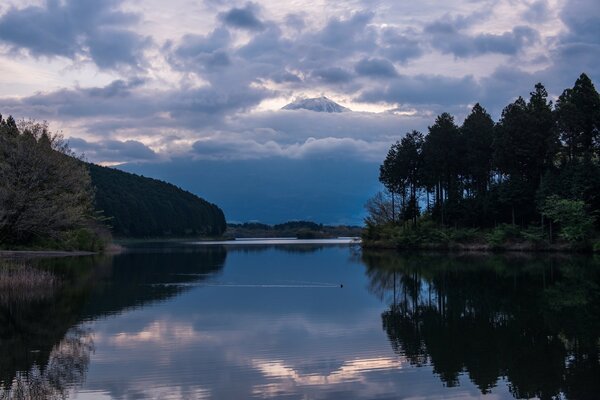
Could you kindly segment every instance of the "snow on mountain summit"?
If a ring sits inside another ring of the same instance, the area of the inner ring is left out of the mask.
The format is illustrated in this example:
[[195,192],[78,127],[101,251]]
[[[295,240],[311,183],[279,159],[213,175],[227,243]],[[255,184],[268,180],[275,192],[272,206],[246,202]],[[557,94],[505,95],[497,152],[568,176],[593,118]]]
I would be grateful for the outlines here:
[[304,109],[312,111],[321,112],[334,113],[347,112],[352,110],[342,106],[331,100],[323,96],[318,98],[299,99],[287,105],[282,108],[284,110],[293,110]]

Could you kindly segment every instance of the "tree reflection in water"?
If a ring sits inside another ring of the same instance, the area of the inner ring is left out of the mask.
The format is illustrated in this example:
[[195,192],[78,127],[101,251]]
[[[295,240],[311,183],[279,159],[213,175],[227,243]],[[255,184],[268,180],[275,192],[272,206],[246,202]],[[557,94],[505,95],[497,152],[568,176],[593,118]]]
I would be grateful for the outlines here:
[[117,257],[107,256],[62,258],[38,260],[34,263],[35,268],[51,271],[61,283],[42,296],[35,292],[19,291],[0,297],[0,400],[11,399],[44,399],[65,398],[69,388],[83,383],[93,345],[91,332],[81,329],[81,324],[104,316],[117,314],[125,310],[172,298],[188,288],[182,284],[202,281],[219,272],[223,267],[227,253],[223,247],[195,248],[183,252],[165,248],[142,249],[128,252]]
[[65,399],[70,389],[84,382],[90,359],[90,355],[94,348],[92,335],[90,331],[82,328],[72,328],[65,336],[51,351],[47,364],[43,366],[33,365],[29,371],[23,372],[18,372],[11,382],[7,384],[0,384],[0,400],[13,400]]
[[365,252],[362,257],[367,267],[371,291],[391,305],[382,315],[382,323],[394,351],[416,366],[430,365],[446,386],[459,385],[459,376],[466,373],[483,394],[491,392],[500,379],[505,379],[514,398],[596,398],[600,390],[600,341],[600,264],[598,258],[584,257],[559,258],[555,257],[452,256],[427,254],[411,255],[383,252]]

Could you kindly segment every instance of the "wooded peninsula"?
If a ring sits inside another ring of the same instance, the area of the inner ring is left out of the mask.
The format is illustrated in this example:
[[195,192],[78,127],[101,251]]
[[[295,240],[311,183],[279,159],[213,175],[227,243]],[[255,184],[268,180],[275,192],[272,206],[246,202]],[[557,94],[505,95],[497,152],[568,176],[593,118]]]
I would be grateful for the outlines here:
[[146,237],[221,236],[226,228],[225,216],[219,207],[171,184],[109,168],[87,163],[73,153],[61,136],[50,132],[47,124],[28,121],[17,121],[11,116],[5,119],[0,117],[0,248],[17,249],[44,249],[102,251],[112,241],[112,235],[119,237]]
[[381,166],[379,179],[386,189],[367,202],[368,215],[363,236],[363,246],[397,248],[448,249],[577,250],[600,250],[599,230],[600,194],[600,97],[589,77],[582,73],[572,88],[565,89],[554,104],[548,100],[548,93],[541,83],[536,84],[527,101],[520,97],[504,108],[499,121],[495,122],[480,104],[476,103],[460,127],[456,124],[452,115],[445,113],[438,116],[426,134],[416,131],[409,132],[391,147]]

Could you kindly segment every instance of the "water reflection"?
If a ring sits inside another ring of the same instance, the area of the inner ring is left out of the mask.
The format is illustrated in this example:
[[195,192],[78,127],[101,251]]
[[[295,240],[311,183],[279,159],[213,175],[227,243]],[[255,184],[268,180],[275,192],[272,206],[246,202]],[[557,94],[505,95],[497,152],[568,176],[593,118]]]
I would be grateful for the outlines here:
[[18,371],[12,380],[4,383],[0,382],[0,400],[43,400],[65,399],[71,390],[84,382],[91,354],[94,348],[93,340],[90,331],[80,328],[74,328],[69,330],[65,336],[51,351],[46,364],[40,365],[34,363],[28,371]]
[[[165,249],[137,249],[115,257],[109,256],[81,257],[30,260],[37,268],[53,272],[60,282],[60,286],[42,296],[31,296],[21,293],[2,297],[0,304],[0,387],[4,388],[6,398],[28,398],[23,390],[24,385],[36,390],[43,385],[48,374],[56,384],[56,376],[48,373],[54,371],[53,366],[63,368],[63,374],[76,373],[83,362],[57,363],[52,360],[69,360],[64,357],[66,349],[74,349],[74,337],[82,332],[77,328],[82,322],[94,320],[106,315],[113,315],[154,302],[163,301],[186,290],[185,286],[176,284],[201,281],[220,270],[225,263],[226,253],[222,247],[194,249],[186,253]],[[24,397],[19,397],[18,393],[24,393]]]
[[367,267],[370,291],[389,302],[389,307],[381,316],[383,327],[394,351],[416,366],[431,364],[434,372],[449,388],[458,385],[460,374],[467,373],[483,394],[489,393],[503,377],[508,379],[510,391],[515,398],[595,398],[600,391],[599,337],[600,333],[600,271],[597,260],[582,257],[556,258],[507,257],[497,256],[466,257],[430,255],[409,256],[392,253],[366,253],[362,257]]
[[114,257],[93,257],[36,261],[38,267],[55,272],[63,283],[49,295],[23,301],[22,296],[0,304],[0,399],[26,398],[33,393],[61,397],[74,391],[80,396],[126,399],[139,398],[410,398],[427,397],[468,399],[489,395],[493,398],[595,398],[600,388],[599,346],[600,322],[600,260],[587,257],[538,257],[407,255],[383,252],[356,252],[346,245],[255,245],[251,246],[164,244],[137,245]]

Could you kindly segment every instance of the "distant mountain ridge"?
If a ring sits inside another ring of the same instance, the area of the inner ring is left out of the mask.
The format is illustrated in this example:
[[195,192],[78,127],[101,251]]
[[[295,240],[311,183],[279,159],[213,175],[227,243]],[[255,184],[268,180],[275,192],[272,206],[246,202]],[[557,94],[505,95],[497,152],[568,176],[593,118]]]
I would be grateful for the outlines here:
[[284,110],[296,110],[303,109],[311,111],[320,112],[335,113],[348,112],[352,111],[348,108],[344,107],[324,96],[316,98],[300,99],[288,104],[281,109]]

